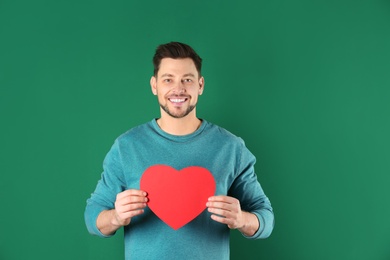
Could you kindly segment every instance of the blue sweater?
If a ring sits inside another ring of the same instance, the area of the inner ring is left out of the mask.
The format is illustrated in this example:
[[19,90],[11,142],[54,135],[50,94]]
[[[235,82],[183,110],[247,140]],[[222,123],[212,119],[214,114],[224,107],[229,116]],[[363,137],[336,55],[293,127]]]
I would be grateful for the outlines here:
[[[105,237],[96,226],[96,220],[100,212],[107,209],[113,209],[117,193],[121,192],[127,189],[140,189],[140,178],[146,169],[154,165],[168,165],[178,170],[191,166],[199,166],[208,169],[212,174],[216,182],[216,195],[227,195],[237,198],[240,202],[242,210],[254,213],[259,218],[260,228],[250,239],[265,238],[271,234],[274,224],[274,216],[270,202],[264,193],[258,181],[254,170],[255,158],[245,146],[242,140],[224,129],[204,120],[198,130],[191,134],[183,136],[175,136],[162,131],[157,124],[155,119],[150,122],[133,128],[117,138],[105,159],[103,166],[104,170],[95,190],[87,202],[85,213],[85,220],[89,233]],[[125,253],[126,259],[203,259],[229,259],[229,228],[225,225],[211,220],[209,211],[205,210],[193,220],[176,231],[159,219],[150,209],[146,208],[142,215],[132,218],[130,225],[124,227],[125,241]]]

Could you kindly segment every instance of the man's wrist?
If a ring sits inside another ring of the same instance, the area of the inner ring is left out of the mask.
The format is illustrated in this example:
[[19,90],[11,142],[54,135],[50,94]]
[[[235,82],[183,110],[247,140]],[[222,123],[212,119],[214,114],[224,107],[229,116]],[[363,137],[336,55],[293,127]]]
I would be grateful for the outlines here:
[[255,214],[248,212],[244,212],[243,210],[242,214],[243,214],[244,223],[242,227],[238,229],[242,234],[248,237],[255,235],[255,234],[259,228],[259,222],[257,217]]
[[111,224],[112,226],[117,228],[118,229],[123,226],[121,223],[120,219],[115,209],[112,209],[110,213],[111,215]]

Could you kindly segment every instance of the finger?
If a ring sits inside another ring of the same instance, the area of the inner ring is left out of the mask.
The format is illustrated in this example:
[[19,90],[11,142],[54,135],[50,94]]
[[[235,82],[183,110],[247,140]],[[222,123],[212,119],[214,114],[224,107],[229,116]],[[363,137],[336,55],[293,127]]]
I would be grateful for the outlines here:
[[129,196],[138,196],[143,197],[147,196],[147,193],[145,191],[133,189],[129,189],[117,194],[117,197],[118,199]]
[[140,215],[144,213],[144,210],[142,209],[134,211],[133,211],[129,213],[128,213],[130,218],[132,218],[136,216]]
[[124,205],[132,203],[146,202],[149,200],[144,196],[147,193],[139,190],[127,190],[123,192],[122,192],[117,195],[116,202],[117,203],[120,205]]
[[121,200],[115,202],[115,208],[122,212],[134,210],[142,208],[145,208],[147,205],[147,198],[141,199],[143,200],[139,199],[135,198],[136,199],[132,199],[129,197],[130,198],[125,198]]
[[143,213],[145,207],[137,207],[139,208],[130,209],[132,210],[124,208],[118,209],[118,214],[127,214],[131,215],[138,214],[142,212]]
[[232,225],[233,221],[232,220],[225,217],[220,216],[216,215],[211,215],[211,219],[212,219],[217,222],[228,225],[228,226]]
[[142,209],[137,210],[123,213],[117,213],[117,215],[120,219],[124,220],[126,219],[130,219],[136,216],[140,215],[144,213],[144,210]]
[[208,198],[208,201],[215,202],[220,201],[218,202],[233,203],[238,199],[236,199],[232,197],[221,195],[217,196],[213,196]]
[[222,201],[220,202],[226,201],[226,197],[228,196],[212,196],[208,198],[208,201],[215,201],[213,202],[218,201]]
[[141,214],[144,213],[144,208],[146,207],[146,203],[142,203],[144,204],[131,204],[127,206],[120,206],[115,208],[116,213],[120,219],[127,219]]
[[123,213],[127,212],[136,211],[142,209],[143,209],[147,206],[146,203],[138,203],[134,204],[130,204],[118,207],[118,211],[122,212]]
[[215,215],[221,216],[225,218],[234,218],[235,215],[231,212],[231,211],[218,208],[208,208],[208,212],[212,213],[213,214],[217,214]]
[[213,215],[215,214],[211,215],[211,219],[212,219],[217,222],[224,224],[225,224],[231,229],[235,229],[239,227],[237,224],[238,223],[234,215],[229,217],[216,215]]
[[221,209],[229,211],[231,211],[235,209],[234,204],[232,204],[224,202],[208,202],[206,205],[208,208]]
[[129,196],[118,199],[117,201],[120,205],[124,205],[136,203],[145,203],[149,200],[148,199],[147,197],[139,196]]

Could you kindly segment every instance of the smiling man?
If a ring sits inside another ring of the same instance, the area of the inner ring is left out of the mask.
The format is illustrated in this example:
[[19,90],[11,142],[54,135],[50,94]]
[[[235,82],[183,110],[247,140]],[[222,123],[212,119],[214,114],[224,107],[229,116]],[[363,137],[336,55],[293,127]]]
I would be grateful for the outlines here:
[[[167,127],[166,132],[170,132],[172,131],[180,135],[191,133],[194,127],[198,127],[201,122],[196,116],[196,105],[198,100],[198,96],[203,93],[204,79],[197,70],[194,61],[190,58],[172,59],[174,58],[163,58],[157,66],[159,69],[151,79],[150,83],[151,85],[153,94],[157,95],[161,110],[161,118],[157,120],[157,122],[161,128]],[[180,129],[183,127],[189,130]]]
[[[248,239],[266,238],[271,234],[274,224],[274,217],[271,205],[258,180],[254,170],[255,158],[245,146],[243,140],[224,129],[196,116],[196,107],[199,96],[203,93],[205,81],[201,74],[202,60],[191,47],[182,43],[172,42],[158,46],[153,59],[154,73],[150,81],[152,93],[157,96],[160,107],[160,117],[140,126],[135,127],[118,137],[104,160],[104,172],[94,192],[88,200],[85,212],[85,222],[90,233],[104,237],[111,237],[119,228],[125,227],[125,259],[229,259],[229,231],[236,228]],[[172,198],[165,196],[172,190],[165,190],[164,194],[153,194],[154,190],[161,190],[161,186],[176,180],[170,179],[175,174],[180,174],[181,180],[185,176],[197,179],[201,175],[209,176],[206,183],[192,181],[188,184],[183,180],[180,185],[190,185],[191,189],[184,187],[173,192]],[[191,208],[200,206],[201,210],[177,227],[169,221],[183,218]],[[208,196],[204,201],[196,193],[202,193],[206,186],[215,188],[215,193]],[[145,186],[148,190],[141,190],[142,182],[147,174],[148,181],[156,178],[154,184]],[[158,210],[152,207],[157,199],[153,200],[153,196],[167,198],[159,201]],[[191,197],[194,201],[179,202],[179,197]],[[171,219],[162,218],[161,210]],[[190,189],[194,194],[187,196]],[[153,185],[159,187],[153,190]]]

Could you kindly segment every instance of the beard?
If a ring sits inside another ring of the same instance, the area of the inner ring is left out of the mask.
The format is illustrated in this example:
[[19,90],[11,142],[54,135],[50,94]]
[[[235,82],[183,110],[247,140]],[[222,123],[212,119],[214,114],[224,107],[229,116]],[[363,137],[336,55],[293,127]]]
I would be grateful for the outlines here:
[[196,105],[195,105],[187,106],[189,107],[185,110],[181,110],[177,112],[175,112],[171,111],[168,107],[168,105],[164,105],[160,103],[160,107],[169,115],[174,118],[182,118],[186,116],[192,111],[193,111]]

